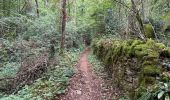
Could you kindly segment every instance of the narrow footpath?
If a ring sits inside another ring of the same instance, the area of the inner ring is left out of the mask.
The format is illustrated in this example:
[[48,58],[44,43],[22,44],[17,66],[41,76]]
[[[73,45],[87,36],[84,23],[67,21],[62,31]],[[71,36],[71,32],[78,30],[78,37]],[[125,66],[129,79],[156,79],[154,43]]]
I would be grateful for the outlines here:
[[[92,65],[89,63],[88,58],[89,50],[87,47],[81,55],[77,65],[75,69],[76,69],[76,73],[72,78],[70,81],[69,85],[68,90],[65,95],[60,96],[60,99],[58,100],[113,100],[114,95],[116,98],[119,95],[118,92],[114,92],[113,88],[111,86],[113,85],[106,85],[106,83],[110,83],[105,81],[94,73],[92,69]],[[114,100],[119,100],[115,98]]]
[[106,91],[105,93],[101,93],[105,91],[102,91],[102,87],[102,79],[97,76],[92,70],[91,65],[88,61],[88,57],[89,49],[85,49],[83,53],[81,54],[80,59],[78,63],[76,68],[77,72],[76,73],[70,81],[68,89],[65,95],[62,95],[60,98],[60,100],[105,100],[104,98],[106,94]]

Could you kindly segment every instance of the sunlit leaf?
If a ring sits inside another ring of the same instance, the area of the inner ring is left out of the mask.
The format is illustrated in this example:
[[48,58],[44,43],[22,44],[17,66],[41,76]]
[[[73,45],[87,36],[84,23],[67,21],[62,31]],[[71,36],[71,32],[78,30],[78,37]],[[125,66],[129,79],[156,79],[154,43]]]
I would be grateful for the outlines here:
[[158,95],[158,99],[162,98],[163,94],[164,96],[165,91],[161,91]]

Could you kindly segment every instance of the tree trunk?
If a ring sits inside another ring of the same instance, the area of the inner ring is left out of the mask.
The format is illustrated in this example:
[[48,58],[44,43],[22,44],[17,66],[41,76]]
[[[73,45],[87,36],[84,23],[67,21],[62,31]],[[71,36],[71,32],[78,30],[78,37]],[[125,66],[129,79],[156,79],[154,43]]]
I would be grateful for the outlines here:
[[44,1],[45,7],[48,7],[48,0],[46,0]]
[[3,0],[3,16],[6,16],[6,4],[5,0]]
[[[120,6],[118,8],[119,12],[118,10],[119,17],[119,21],[118,25],[121,27],[119,27],[120,31],[122,28],[123,27],[119,25],[121,25],[122,21],[121,23],[122,19],[122,16],[121,11],[122,5],[121,4],[117,4]],[[119,0],[119,2],[122,2],[122,0]]]
[[140,16],[139,12],[136,7],[134,0],[131,0],[133,13],[135,16],[138,23],[139,27],[141,33],[138,33],[140,38],[144,40],[145,40],[145,38],[144,34],[145,34],[143,22]]
[[144,21],[145,19],[145,13],[144,4],[144,0],[141,0],[142,8],[142,17]]
[[39,18],[39,5],[37,0],[35,0],[36,6],[37,15]]
[[17,12],[20,13],[20,7],[21,3],[20,0],[18,0]]
[[63,0],[62,5],[62,10],[61,8],[62,12],[62,21],[61,25],[62,23],[61,30],[61,45],[60,49],[61,49],[60,53],[63,53],[64,49],[65,39],[65,34],[66,20],[66,0]]
[[25,0],[25,5],[24,6],[26,7],[23,7],[25,13],[27,14],[32,13],[32,0]]
[[68,3],[67,2],[68,6],[68,15],[70,18],[71,14],[71,5],[70,0],[67,1]]
[[7,6],[8,4],[7,12],[7,16],[10,16],[11,4],[11,0],[8,0]]

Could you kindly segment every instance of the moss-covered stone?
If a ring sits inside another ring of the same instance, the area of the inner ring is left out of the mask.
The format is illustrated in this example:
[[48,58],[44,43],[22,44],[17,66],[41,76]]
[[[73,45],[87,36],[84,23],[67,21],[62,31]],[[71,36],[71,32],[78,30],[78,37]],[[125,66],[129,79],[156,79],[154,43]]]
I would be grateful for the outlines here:
[[156,47],[160,49],[163,49],[167,47],[162,43],[156,43]]
[[145,36],[145,37],[150,38],[155,38],[154,31],[151,24],[144,24]]
[[[160,75],[162,71],[161,67],[157,67],[161,64],[159,62],[160,56],[165,55],[162,57],[170,57],[170,48],[167,48],[164,44],[155,42],[155,41],[151,39],[147,39],[146,41],[137,40],[116,40],[106,39],[102,39],[97,41],[93,45],[94,54],[97,55],[100,60],[104,63],[106,71],[107,71],[108,75],[112,76],[113,78],[113,82],[121,87],[125,92],[129,91],[130,92],[131,90],[134,91],[134,88],[137,89],[142,86],[146,88],[151,85],[155,84],[156,78],[156,77]],[[162,80],[166,81],[168,77],[162,77]],[[132,97],[137,94],[132,93]]]
[[160,68],[156,67],[158,66],[152,65],[145,65],[143,71],[144,75],[151,76],[156,76],[160,74]]
[[152,61],[148,60],[146,60],[143,62],[143,66],[150,65],[157,65],[159,62],[156,60],[150,60]]

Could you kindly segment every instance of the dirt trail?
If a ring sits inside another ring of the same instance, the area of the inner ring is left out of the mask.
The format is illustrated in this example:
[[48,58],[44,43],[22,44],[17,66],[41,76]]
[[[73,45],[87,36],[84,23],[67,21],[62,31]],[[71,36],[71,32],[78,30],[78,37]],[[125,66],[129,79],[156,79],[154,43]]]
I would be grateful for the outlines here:
[[90,65],[87,58],[89,51],[87,48],[81,55],[81,56],[76,69],[77,69],[77,72],[76,73],[70,81],[70,85],[68,89],[68,91],[65,95],[61,96],[60,100],[104,100],[103,98],[102,89],[102,85],[101,87],[102,82],[103,81],[99,78],[93,73]]

